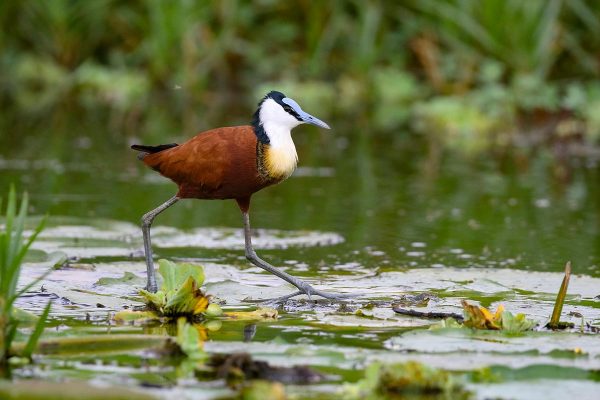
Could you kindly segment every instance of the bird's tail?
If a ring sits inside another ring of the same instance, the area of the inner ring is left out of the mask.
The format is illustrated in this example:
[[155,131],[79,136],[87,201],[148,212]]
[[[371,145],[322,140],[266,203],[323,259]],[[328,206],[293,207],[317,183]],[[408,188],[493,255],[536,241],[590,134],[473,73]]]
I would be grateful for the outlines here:
[[146,154],[151,154],[160,152],[164,150],[178,146],[178,144],[176,143],[171,143],[169,144],[165,144],[154,146],[145,145],[141,145],[135,144],[131,146],[131,149],[139,151],[143,152],[138,155],[138,159],[142,159]]

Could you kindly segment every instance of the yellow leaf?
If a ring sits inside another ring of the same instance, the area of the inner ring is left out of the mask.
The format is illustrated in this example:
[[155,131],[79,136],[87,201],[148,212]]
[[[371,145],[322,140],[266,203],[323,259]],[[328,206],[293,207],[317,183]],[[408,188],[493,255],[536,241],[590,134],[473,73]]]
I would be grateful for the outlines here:
[[254,311],[242,312],[225,312],[223,315],[228,318],[232,319],[243,320],[254,320],[275,319],[279,316],[277,310],[270,308],[260,308]]
[[209,302],[209,301],[208,297],[202,297],[200,298],[199,298],[197,303],[195,306],[193,314],[199,314],[203,312],[207,309]]
[[498,324],[500,322],[503,309],[502,305],[499,308],[500,313],[496,312],[494,316],[487,308],[469,304],[463,299],[462,304],[465,315],[464,325],[477,329],[498,330],[501,328]]
[[503,305],[499,305],[494,315],[493,320],[494,322],[499,323],[501,322],[502,318],[502,313],[504,312],[505,308]]

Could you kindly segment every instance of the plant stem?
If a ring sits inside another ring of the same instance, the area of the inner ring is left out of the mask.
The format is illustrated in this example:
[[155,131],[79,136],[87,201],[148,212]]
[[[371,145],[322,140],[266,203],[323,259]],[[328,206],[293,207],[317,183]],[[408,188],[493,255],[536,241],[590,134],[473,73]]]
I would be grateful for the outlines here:
[[555,329],[559,326],[560,318],[562,311],[565,299],[570,278],[571,270],[571,263],[570,261],[566,263],[565,270],[565,275],[562,282],[560,289],[557,296],[554,308],[552,314],[551,319],[548,325],[551,329]]

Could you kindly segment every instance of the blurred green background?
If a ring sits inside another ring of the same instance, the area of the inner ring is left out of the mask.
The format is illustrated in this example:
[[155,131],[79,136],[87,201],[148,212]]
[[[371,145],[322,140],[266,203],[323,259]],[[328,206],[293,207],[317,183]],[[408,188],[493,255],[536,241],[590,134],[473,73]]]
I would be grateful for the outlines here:
[[[255,227],[334,230],[344,235],[347,244],[331,250],[340,261],[382,266],[371,250],[382,250],[390,266],[479,265],[560,270],[567,258],[590,274],[600,274],[598,147],[600,129],[600,2],[592,0],[410,0],[399,2],[370,0],[342,1],[165,1],[69,0],[33,1],[5,0],[0,3],[0,182],[5,189],[11,181],[32,194],[34,212],[138,221],[142,213],[158,205],[174,192],[172,185],[141,166],[128,148],[133,141],[150,144],[179,141],[211,127],[248,123],[258,101],[269,89],[281,90],[334,128],[330,133],[303,126],[294,132],[302,168],[290,181],[257,195],[254,204]],[[178,211],[169,211],[157,222],[186,227],[205,225],[241,226],[240,218],[232,202],[189,202]],[[414,243],[424,243],[428,251],[407,252]]]

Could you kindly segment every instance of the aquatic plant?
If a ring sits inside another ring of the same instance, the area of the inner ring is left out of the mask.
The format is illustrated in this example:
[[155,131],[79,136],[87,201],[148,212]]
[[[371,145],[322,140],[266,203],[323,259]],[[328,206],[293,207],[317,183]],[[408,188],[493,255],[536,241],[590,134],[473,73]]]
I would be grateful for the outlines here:
[[503,305],[499,306],[493,315],[487,308],[470,304],[463,300],[462,304],[465,317],[464,320],[464,325],[471,328],[489,330],[501,330],[508,333],[514,333],[521,332],[533,329],[536,325],[535,321],[528,319],[525,315],[521,313],[514,315],[510,312],[505,310]]
[[176,318],[180,316],[185,316],[192,317],[201,314],[207,310],[209,303],[209,298],[199,289],[204,281],[204,271],[202,266],[188,263],[175,263],[164,259],[158,260],[159,266],[159,272],[163,279],[163,283],[160,289],[157,293],[152,293],[145,290],[140,291],[150,309],[157,312],[161,316],[169,318]]
[[552,329],[563,329],[569,327],[573,327],[572,323],[561,322],[560,319],[566,296],[570,279],[571,273],[571,262],[567,262],[565,266],[565,272],[564,277],[559,290],[557,296],[551,317],[549,322],[546,326]]
[[356,399],[362,398],[377,399],[390,398],[387,396],[414,395],[438,395],[453,396],[448,398],[460,399],[469,397],[469,393],[456,378],[446,371],[430,367],[415,361],[409,361],[405,363],[387,364],[376,362],[371,364],[365,369],[365,378],[354,384],[346,384],[343,390],[345,398]]
[[[12,355],[10,351],[11,345],[15,338],[20,321],[16,314],[13,306],[16,299],[45,277],[50,271],[21,288],[17,290],[17,286],[21,271],[23,260],[30,247],[44,227],[45,219],[40,222],[27,239],[25,235],[25,230],[28,202],[28,195],[24,194],[18,212],[15,188],[11,186],[8,197],[3,229],[0,233],[0,367],[6,364]],[[33,351],[39,338],[43,331],[44,325],[52,303],[48,302],[37,322],[34,329],[20,355],[29,358]]]
[[[187,127],[200,128],[225,105],[237,99],[244,103],[253,102],[260,81],[283,87],[309,88],[324,99],[319,105],[339,111],[376,113],[377,125],[391,131],[407,121],[407,102],[422,100],[423,94],[460,95],[482,86],[481,74],[493,63],[503,87],[536,85],[537,102],[548,98],[540,94],[554,91],[551,80],[575,76],[588,80],[598,78],[599,21],[600,8],[596,2],[581,0],[564,1],[466,0],[383,2],[345,1],[319,2],[253,3],[230,1],[216,3],[180,2],[137,2],[122,4],[113,1],[73,3],[63,0],[48,3],[7,0],[0,9],[0,20],[6,28],[0,46],[11,50],[0,54],[3,73],[0,79],[0,101],[29,116],[47,116],[58,108],[70,109],[75,104],[94,113],[108,111],[111,123],[128,127],[150,119],[154,125],[161,116],[154,110],[168,106],[171,115],[182,115]],[[199,103],[204,111],[201,117],[197,112]]]

